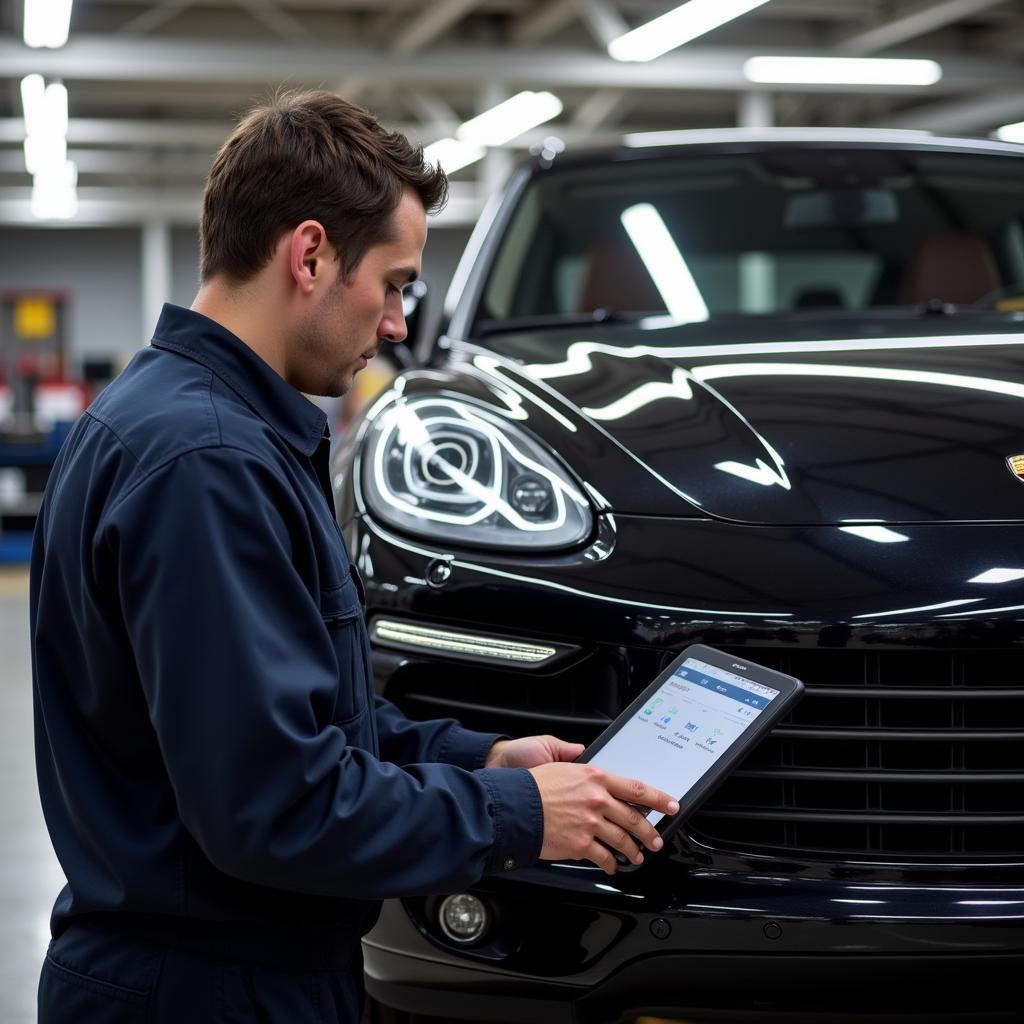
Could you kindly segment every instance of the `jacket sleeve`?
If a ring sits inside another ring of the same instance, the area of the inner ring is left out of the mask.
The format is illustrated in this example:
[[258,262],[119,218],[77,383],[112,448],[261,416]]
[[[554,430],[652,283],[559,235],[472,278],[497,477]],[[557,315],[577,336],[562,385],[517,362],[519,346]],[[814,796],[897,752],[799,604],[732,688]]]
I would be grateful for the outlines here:
[[[297,570],[295,552],[307,542],[308,518],[286,479],[257,456],[236,449],[215,447],[180,454],[137,485],[104,519],[94,545],[95,556],[114,562],[123,616],[152,723],[182,821],[211,862],[226,874],[275,888],[369,899],[462,889],[486,874],[535,861],[543,835],[543,813],[533,777],[525,770],[466,770],[453,764],[387,763],[348,743],[344,730],[330,721],[339,669],[318,604]],[[396,738],[406,731],[396,719],[388,728],[389,746],[409,752],[440,739],[439,757],[447,735],[461,751],[455,726],[417,732],[414,743]]]
[[376,706],[381,758],[403,766],[421,762],[444,762],[470,770],[482,768],[487,756],[495,742],[508,737],[504,734],[482,733],[464,728],[455,719],[439,719],[423,722],[411,721],[391,702],[377,695]]

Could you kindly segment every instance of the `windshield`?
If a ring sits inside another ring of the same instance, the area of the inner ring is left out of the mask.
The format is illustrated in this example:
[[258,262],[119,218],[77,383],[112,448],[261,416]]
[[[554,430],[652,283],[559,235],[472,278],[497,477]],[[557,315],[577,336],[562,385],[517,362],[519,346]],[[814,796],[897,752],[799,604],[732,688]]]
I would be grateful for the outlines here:
[[755,153],[657,157],[538,174],[521,198],[490,272],[477,320],[576,319],[586,314],[656,316],[683,323],[736,315],[777,316],[809,311],[837,313],[896,307],[937,308],[943,304],[1008,312],[1024,310],[1024,164],[1015,156],[872,149],[779,148]]

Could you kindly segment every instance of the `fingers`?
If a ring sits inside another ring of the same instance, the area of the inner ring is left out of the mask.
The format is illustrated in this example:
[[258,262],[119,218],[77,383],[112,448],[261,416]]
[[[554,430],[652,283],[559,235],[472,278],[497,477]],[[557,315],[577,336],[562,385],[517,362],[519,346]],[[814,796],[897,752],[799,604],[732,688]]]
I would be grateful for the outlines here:
[[[606,818],[633,837],[651,851],[660,850],[664,844],[656,829],[635,805],[660,811],[665,814],[674,814],[679,810],[678,802],[671,796],[638,780],[609,775],[606,780],[608,791],[616,799],[606,813]],[[639,863],[628,849],[624,849],[613,841],[609,844],[620,850],[635,863]]]
[[609,875],[614,875],[618,869],[618,864],[612,851],[607,847],[595,840],[584,853],[582,858],[590,861]]
[[605,819],[597,828],[595,834],[606,846],[622,854],[632,863],[636,865],[643,863],[644,858],[641,849],[627,830],[610,819]]
[[618,799],[627,803],[637,804],[670,815],[677,813],[679,809],[678,803],[671,795],[637,780],[609,774],[606,778],[606,784],[609,792]]
[[583,753],[585,746],[580,743],[573,743],[552,737],[555,747],[556,759],[560,761],[569,762],[574,761]]
[[614,800],[606,813],[606,817],[612,825],[628,833],[651,851],[660,850],[664,844],[660,835],[654,826],[647,819],[642,812],[631,806]]

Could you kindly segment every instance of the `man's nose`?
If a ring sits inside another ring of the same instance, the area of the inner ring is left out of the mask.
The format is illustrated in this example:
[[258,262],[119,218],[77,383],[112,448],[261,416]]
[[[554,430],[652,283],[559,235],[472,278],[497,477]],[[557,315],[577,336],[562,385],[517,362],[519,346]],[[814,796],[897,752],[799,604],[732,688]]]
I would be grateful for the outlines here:
[[378,330],[378,337],[382,340],[388,341],[396,344],[405,341],[408,335],[407,325],[403,314],[396,317],[388,317],[381,321]]

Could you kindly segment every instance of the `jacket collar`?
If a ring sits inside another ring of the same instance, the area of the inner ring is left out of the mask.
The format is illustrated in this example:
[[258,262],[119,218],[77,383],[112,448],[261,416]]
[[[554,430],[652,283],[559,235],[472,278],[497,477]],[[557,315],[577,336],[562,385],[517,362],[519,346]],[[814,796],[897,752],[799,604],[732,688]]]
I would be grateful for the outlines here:
[[327,432],[327,416],[277,373],[244,342],[217,322],[195,311],[167,303],[163,307],[152,341],[152,346],[178,353],[207,367],[229,386],[273,429],[286,441],[305,455],[311,456]]

